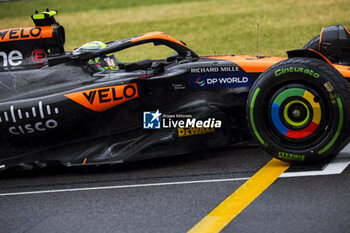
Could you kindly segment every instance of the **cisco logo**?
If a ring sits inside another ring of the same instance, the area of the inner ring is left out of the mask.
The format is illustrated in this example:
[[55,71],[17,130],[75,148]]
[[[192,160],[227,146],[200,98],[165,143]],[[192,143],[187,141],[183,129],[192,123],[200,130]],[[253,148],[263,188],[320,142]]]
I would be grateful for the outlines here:
[[[15,106],[11,105],[9,110],[0,113],[0,123],[8,123],[12,125],[8,128],[8,132],[13,135],[21,135],[28,134],[50,130],[58,127],[58,122],[54,119],[54,116],[59,114],[59,109],[56,107],[53,108],[49,105],[43,105],[42,101],[39,101],[38,105],[31,107],[28,109],[15,108]],[[29,119],[31,122],[27,122]]]
[[15,126],[10,127],[9,130],[10,133],[15,135],[31,133],[34,133],[38,131],[45,131],[48,129],[53,129],[57,127],[58,125],[57,121],[51,119],[44,122],[37,122],[34,124],[30,124]]

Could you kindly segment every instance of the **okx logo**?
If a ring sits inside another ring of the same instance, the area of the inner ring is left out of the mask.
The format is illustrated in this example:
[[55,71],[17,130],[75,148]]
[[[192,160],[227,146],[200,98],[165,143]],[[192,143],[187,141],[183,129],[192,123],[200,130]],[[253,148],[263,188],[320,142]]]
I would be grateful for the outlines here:
[[158,109],[156,112],[152,111],[149,111],[143,112],[143,128],[146,129],[160,129],[161,127],[161,114]]

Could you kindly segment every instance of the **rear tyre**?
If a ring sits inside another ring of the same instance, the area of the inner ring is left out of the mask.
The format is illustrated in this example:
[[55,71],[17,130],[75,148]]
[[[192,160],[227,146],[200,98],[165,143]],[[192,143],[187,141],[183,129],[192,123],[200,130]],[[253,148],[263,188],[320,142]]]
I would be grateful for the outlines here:
[[274,65],[264,72],[254,84],[248,96],[247,109],[248,124],[254,137],[261,143],[266,151],[273,156],[284,161],[300,163],[309,163],[323,161],[334,156],[348,144],[350,138],[349,130],[350,126],[349,122],[350,102],[349,85],[345,79],[337,70],[327,63],[313,58],[291,58]]

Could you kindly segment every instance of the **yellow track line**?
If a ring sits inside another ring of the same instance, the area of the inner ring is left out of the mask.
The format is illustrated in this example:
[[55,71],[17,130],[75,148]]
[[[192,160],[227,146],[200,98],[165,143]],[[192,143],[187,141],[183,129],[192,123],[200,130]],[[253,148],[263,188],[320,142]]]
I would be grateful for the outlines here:
[[238,189],[220,204],[199,222],[191,229],[187,233],[208,232],[219,232],[253,201],[266,189],[285,171],[290,167],[290,164],[276,159],[273,159],[268,163],[247,181]]

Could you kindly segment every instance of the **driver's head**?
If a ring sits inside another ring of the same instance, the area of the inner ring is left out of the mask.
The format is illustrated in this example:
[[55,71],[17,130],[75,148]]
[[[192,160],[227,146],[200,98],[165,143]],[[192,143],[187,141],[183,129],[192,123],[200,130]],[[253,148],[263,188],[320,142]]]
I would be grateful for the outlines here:
[[[95,66],[97,69],[102,71],[106,69],[111,69],[116,70],[118,61],[113,54],[106,54],[99,57],[97,57],[93,59],[90,59],[88,63],[89,63],[90,66]],[[92,41],[94,42],[89,42],[74,50],[73,53],[75,55],[88,52],[94,52],[104,48],[108,47],[108,45],[100,41]]]

